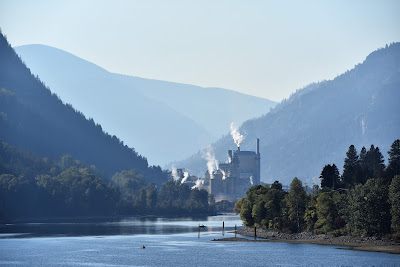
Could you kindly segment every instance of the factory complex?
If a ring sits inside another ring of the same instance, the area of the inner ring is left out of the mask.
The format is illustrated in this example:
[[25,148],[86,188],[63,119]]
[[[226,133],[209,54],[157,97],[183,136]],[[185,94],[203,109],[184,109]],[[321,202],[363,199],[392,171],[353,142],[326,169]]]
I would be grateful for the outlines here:
[[205,178],[201,179],[195,176],[189,176],[184,169],[177,169],[177,175],[183,184],[187,184],[193,188],[196,187],[200,189],[204,189],[214,196],[216,201],[226,200],[235,201],[246,196],[246,192],[251,186],[260,184],[260,161],[259,140],[257,137],[256,146],[256,151],[241,151],[239,145],[236,151],[228,150],[228,161],[224,163],[219,163],[215,169],[216,170],[210,169],[205,172]]

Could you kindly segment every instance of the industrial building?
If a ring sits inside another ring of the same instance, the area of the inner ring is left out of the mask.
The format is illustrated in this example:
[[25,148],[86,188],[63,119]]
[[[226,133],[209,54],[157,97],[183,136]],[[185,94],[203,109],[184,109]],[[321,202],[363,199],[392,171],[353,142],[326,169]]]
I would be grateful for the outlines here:
[[256,146],[256,152],[252,151],[241,151],[239,146],[236,151],[228,150],[228,163],[219,163],[219,168],[211,173],[208,170],[205,174],[205,179],[202,188],[206,189],[210,194],[214,195],[216,201],[224,200],[235,201],[240,198],[245,197],[247,191],[251,186],[260,184],[260,161],[259,140],[257,137]]

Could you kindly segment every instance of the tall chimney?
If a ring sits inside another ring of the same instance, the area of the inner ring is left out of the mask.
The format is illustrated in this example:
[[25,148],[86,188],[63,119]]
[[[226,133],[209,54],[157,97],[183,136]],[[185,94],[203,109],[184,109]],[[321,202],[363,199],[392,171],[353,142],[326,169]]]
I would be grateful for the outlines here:
[[261,183],[261,179],[260,174],[261,174],[260,169],[260,157],[259,142],[259,138],[257,138],[256,147],[256,172],[255,183],[253,184],[257,185]]
[[259,148],[259,138],[257,138],[256,152],[259,156],[260,153]]

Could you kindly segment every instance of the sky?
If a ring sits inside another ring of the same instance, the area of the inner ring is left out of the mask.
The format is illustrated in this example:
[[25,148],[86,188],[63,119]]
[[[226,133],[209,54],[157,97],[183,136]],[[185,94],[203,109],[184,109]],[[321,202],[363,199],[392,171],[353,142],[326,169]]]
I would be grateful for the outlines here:
[[44,1],[0,0],[0,27],[12,46],[31,44],[43,44],[62,49],[113,72],[146,78],[191,84],[207,87],[220,87],[277,101],[287,98],[295,91],[313,82],[332,79],[362,62],[369,53],[390,43],[400,41],[400,1],[379,0],[375,1],[365,0],[327,1],[323,0],[273,1],[231,1],[216,0],[182,1],[150,0],[144,1],[88,1]]

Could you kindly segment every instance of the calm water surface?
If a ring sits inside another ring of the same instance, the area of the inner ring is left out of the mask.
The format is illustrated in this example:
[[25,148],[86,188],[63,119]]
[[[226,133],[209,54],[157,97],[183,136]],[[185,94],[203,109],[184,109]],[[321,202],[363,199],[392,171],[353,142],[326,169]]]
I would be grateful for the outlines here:
[[[233,236],[234,224],[240,226],[241,222],[237,215],[228,214],[201,218],[127,218],[94,220],[72,221],[68,222],[24,223],[0,225],[0,266],[7,266],[400,266],[400,256],[386,253],[366,252],[347,250],[342,247],[304,244],[272,243],[253,243],[213,242],[212,239]],[[199,235],[198,228],[199,223],[208,227],[202,228]],[[225,232],[222,236],[222,221],[225,221]],[[147,247],[141,250],[142,245]]]

